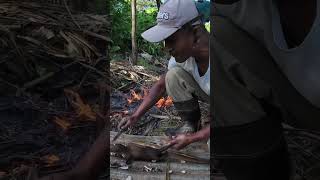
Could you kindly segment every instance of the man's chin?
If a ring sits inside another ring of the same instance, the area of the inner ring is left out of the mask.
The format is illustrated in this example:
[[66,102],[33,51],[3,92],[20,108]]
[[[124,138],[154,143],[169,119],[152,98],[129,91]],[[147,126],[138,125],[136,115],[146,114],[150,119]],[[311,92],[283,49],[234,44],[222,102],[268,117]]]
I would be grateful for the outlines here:
[[174,57],[176,62],[181,63],[185,62],[188,58],[184,57],[181,57],[177,56],[179,57]]

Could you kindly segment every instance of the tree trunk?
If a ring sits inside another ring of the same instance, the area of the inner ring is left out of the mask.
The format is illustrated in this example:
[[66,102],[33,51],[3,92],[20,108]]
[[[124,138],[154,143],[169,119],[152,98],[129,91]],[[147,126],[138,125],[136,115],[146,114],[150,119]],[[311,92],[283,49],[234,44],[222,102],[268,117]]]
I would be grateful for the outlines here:
[[156,0],[158,10],[158,12],[161,4],[161,1],[160,0]]
[[132,22],[132,30],[131,34],[132,40],[132,55],[131,57],[133,65],[136,65],[137,63],[137,50],[136,33],[136,0],[131,0],[131,6]]

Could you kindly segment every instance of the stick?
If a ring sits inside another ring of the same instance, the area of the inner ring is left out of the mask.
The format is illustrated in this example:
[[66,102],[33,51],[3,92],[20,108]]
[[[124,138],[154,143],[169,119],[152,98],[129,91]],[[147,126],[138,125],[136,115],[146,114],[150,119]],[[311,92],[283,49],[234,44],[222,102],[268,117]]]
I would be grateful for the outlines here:
[[148,115],[155,118],[164,119],[172,119],[181,120],[181,118],[177,116],[169,116],[171,117],[164,115],[158,115],[154,114],[150,114]]
[[[22,89],[25,90],[30,88],[48,79],[56,74],[57,73],[62,71],[60,70],[55,72],[50,72],[45,75],[42,76],[38,78],[24,84]],[[61,70],[64,70],[69,67],[75,64],[75,60],[74,62],[68,64],[62,67],[64,68]]]
[[82,30],[78,23],[77,23],[72,15],[70,10],[66,2],[66,0],[62,0],[64,1],[64,4],[71,18],[77,27],[81,30]]

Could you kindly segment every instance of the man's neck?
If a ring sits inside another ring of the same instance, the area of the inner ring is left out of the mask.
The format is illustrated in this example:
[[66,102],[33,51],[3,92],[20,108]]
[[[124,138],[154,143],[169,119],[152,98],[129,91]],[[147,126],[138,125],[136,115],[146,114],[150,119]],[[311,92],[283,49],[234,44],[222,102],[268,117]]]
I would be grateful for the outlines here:
[[200,76],[203,76],[207,71],[209,67],[209,58],[208,53],[204,53],[196,57],[195,58],[195,62],[197,63],[198,69]]
[[194,57],[197,64],[199,73],[201,76],[205,74],[207,72],[209,65],[209,43],[208,38],[209,40],[209,34],[207,31],[203,31],[201,34],[201,36],[199,39],[199,45],[196,52]]

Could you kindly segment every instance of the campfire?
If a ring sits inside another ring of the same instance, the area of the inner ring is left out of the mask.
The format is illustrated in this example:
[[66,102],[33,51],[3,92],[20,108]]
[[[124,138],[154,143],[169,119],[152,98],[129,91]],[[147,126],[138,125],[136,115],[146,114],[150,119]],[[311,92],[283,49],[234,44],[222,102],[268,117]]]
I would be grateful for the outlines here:
[[[142,100],[148,95],[149,91],[148,89],[143,88],[143,95],[134,91],[135,90],[130,90],[130,97],[126,99],[129,105],[133,103],[134,102],[138,102]],[[158,108],[160,108],[169,107],[173,105],[173,101],[172,97],[168,96],[166,97],[162,97],[157,101],[156,106]]]

